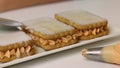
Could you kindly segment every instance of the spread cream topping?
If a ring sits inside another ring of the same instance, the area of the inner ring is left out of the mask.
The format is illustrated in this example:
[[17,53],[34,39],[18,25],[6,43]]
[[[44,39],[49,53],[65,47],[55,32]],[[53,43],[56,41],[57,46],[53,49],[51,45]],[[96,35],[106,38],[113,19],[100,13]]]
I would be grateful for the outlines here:
[[72,10],[70,11],[66,11],[58,13],[56,14],[59,16],[69,20],[72,22],[74,22],[81,25],[94,23],[98,22],[102,22],[106,20],[106,19],[103,18],[96,15],[83,10]]
[[[38,32],[43,33],[41,34],[53,35],[57,33],[62,32],[73,30],[74,30],[74,28],[59,21],[58,21],[55,19],[47,17],[48,18],[40,18],[26,21],[23,22],[25,22],[24,25],[29,29],[31,29]],[[55,29],[55,27],[56,27],[56,28]]]
[[4,31],[6,30],[2,31],[1,30],[3,29],[0,29],[0,46],[5,46],[10,44],[19,43],[19,42],[31,40],[31,38],[23,32],[21,31]]

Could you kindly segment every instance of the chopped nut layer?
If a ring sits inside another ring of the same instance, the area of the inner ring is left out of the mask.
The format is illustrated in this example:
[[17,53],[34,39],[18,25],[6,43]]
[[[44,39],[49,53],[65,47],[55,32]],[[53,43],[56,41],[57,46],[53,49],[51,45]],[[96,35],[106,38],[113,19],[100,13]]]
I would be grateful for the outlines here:
[[98,27],[100,28],[96,28],[87,30],[81,30],[83,31],[79,30],[78,31],[77,35],[82,36],[83,36],[96,35],[106,30],[108,28],[106,27]]
[[30,36],[35,40],[37,40],[40,44],[45,45],[54,45],[58,43],[66,43],[73,39],[75,39],[75,36],[71,36],[69,35],[65,37],[60,38],[55,40],[46,40],[36,36],[32,35]]
[[22,47],[18,48],[5,51],[6,52],[0,51],[0,59],[3,59],[5,57],[9,58],[13,55],[14,55],[18,58],[20,58],[22,52],[23,53],[29,53],[30,51],[33,47],[32,45],[30,46]]

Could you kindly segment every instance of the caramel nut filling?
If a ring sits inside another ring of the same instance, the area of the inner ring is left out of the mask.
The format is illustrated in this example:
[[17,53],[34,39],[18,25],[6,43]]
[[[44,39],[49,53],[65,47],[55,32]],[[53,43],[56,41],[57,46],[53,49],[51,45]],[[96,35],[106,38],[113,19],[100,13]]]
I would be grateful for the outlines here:
[[48,41],[41,38],[39,38],[40,43],[43,45],[47,44],[48,42]]
[[13,55],[14,55],[18,58],[20,58],[22,52],[23,53],[29,53],[30,51],[33,47],[34,46],[25,46],[27,47],[22,47],[14,49],[8,50],[4,52],[0,51],[0,59],[3,59],[5,57],[9,58]]
[[98,34],[100,31],[99,27],[96,31]]
[[89,34],[92,34],[92,29],[87,30],[89,31]]
[[61,43],[62,42],[59,38],[58,40],[57,38],[56,43]]
[[98,31],[95,29],[93,29],[92,34],[94,35],[98,34],[96,32]]
[[67,41],[68,43],[68,39],[64,37],[62,37],[62,42],[66,43]]
[[4,52],[0,52],[0,58],[1,60],[4,56]]
[[81,34],[78,36],[82,35],[80,36],[84,35],[83,36],[93,35],[97,35],[97,34],[106,30],[107,29],[104,29],[108,27],[101,27],[92,29],[81,31],[77,34]]
[[25,48],[23,47],[21,47],[20,50],[21,53],[24,53],[25,52]]
[[[74,35],[69,35],[55,40],[46,40],[33,35],[32,38],[37,41],[41,44],[44,45],[54,45],[58,43],[66,43],[72,40],[77,38],[79,35],[80,34],[72,34]],[[36,37],[37,37],[37,38],[36,39]],[[40,41],[38,41],[38,40],[39,40]]]
[[26,52],[29,53],[31,49],[31,47],[29,46],[26,47]]
[[69,40],[67,41],[72,40],[72,38],[69,34],[66,38]]
[[21,57],[20,56],[20,51],[18,47],[17,50],[15,54],[16,54],[17,58]]
[[15,55],[15,49],[12,49],[10,52],[11,55]]
[[83,32],[81,30],[78,34],[77,32],[78,36],[82,36],[83,34]]
[[89,31],[85,30],[87,31],[84,31],[84,35],[87,36],[89,35]]
[[51,40],[48,40],[50,46],[51,45],[55,45],[55,41]]
[[6,51],[4,56],[8,58],[10,58],[10,51],[8,51],[10,50]]
[[73,39],[76,39],[78,35],[79,34],[74,34],[72,35]]

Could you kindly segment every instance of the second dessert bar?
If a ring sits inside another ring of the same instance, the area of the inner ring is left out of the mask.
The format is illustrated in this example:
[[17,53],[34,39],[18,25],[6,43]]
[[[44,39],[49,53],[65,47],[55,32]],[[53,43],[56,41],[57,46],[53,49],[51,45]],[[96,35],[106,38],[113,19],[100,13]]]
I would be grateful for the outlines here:
[[48,18],[41,18],[25,21],[24,20],[25,24],[23,24],[27,27],[25,29],[28,34],[32,37],[36,44],[46,50],[50,50],[58,48],[72,44],[77,42],[78,41],[76,36],[74,35],[75,31],[75,29],[69,25],[65,24],[60,22],[55,19],[47,17]]
[[80,39],[84,40],[89,39],[90,39],[106,35],[107,33],[108,35],[108,29],[107,24],[108,24],[107,20],[101,17],[89,12],[81,10],[72,10],[70,11],[66,11],[58,13],[55,14],[55,18],[60,21],[64,23],[72,26],[78,30],[78,33],[81,33]]

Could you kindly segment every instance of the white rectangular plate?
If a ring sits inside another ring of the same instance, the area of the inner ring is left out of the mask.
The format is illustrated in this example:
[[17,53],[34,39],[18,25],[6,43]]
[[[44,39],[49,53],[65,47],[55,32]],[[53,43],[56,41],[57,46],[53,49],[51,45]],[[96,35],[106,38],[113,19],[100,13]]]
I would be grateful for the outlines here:
[[34,56],[29,56],[22,58],[18,59],[5,63],[0,63],[0,67],[4,67],[12,65],[23,62],[29,60],[33,59],[47,55],[58,52],[69,49],[73,48],[87,44],[98,41],[102,40],[113,37],[120,35],[120,31],[119,28],[112,28],[111,27],[110,32],[108,35],[100,37],[93,39],[89,40],[81,41],[78,43],[68,46],[56,49],[49,51],[45,51],[41,48],[36,47],[37,49],[37,54],[33,55]]

